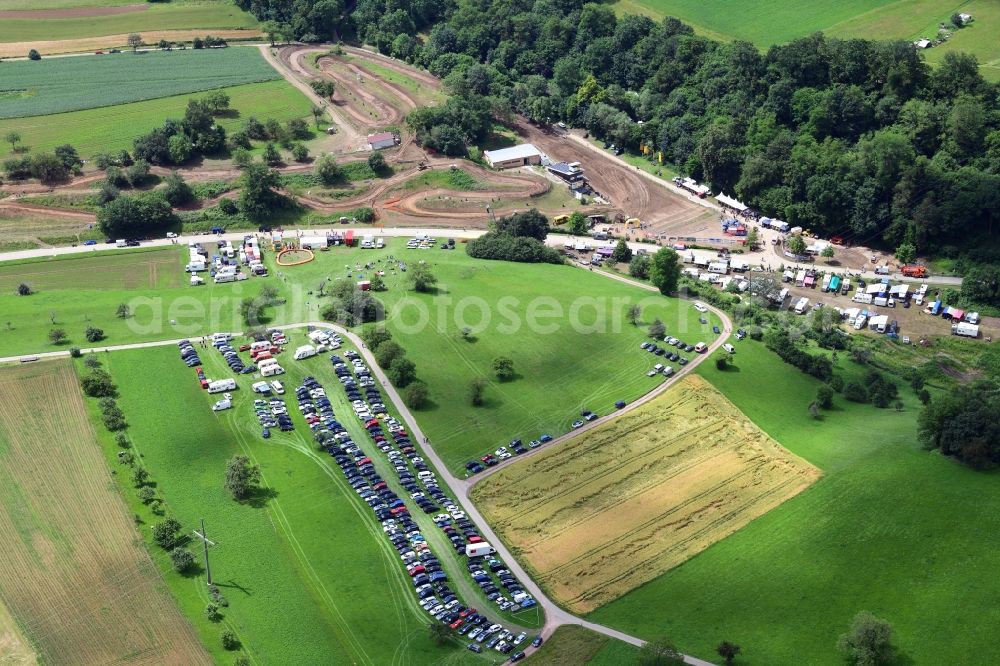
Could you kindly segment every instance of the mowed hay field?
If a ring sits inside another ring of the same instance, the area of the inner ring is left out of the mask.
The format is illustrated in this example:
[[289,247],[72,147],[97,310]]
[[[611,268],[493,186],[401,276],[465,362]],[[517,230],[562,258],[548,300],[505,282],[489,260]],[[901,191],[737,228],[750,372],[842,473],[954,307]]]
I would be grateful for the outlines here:
[[577,613],[588,613],[678,565],[808,487],[820,476],[817,469],[785,450],[738,411],[735,406],[702,378],[690,375],[657,399],[575,440],[489,477],[473,488],[472,496],[495,528],[558,602]]
[[126,507],[112,490],[113,483],[88,418],[72,367],[64,361],[0,369],[0,381],[6,388],[0,407],[0,537],[0,597],[45,664],[211,664],[190,625],[182,618],[153,562],[142,546]]
[[28,213],[4,208],[0,206],[0,251],[9,251],[38,248],[43,245],[65,245],[91,238],[98,238],[99,231],[92,228],[93,222],[79,217],[63,215],[52,215],[44,213]]
[[45,262],[11,262],[0,265],[0,291],[13,291],[22,281],[38,291],[72,288],[79,289],[129,290],[178,287],[183,275],[178,269],[178,254],[176,248],[161,248],[144,251],[133,251],[95,256],[84,255]]
[[[97,153],[125,149],[132,150],[134,138],[159,126],[168,118],[181,119],[191,97],[200,97],[196,92],[108,107],[26,118],[0,119],[0,136],[14,130],[21,135],[23,145],[31,148],[32,152],[51,150],[64,143],[71,143],[85,159]],[[230,97],[231,114],[218,119],[219,124],[229,132],[242,125],[250,115],[262,121],[273,118],[281,122],[310,115],[310,101],[298,90],[282,79],[223,88]],[[11,145],[0,143],[0,157],[10,155]]]
[[[20,0],[14,0],[9,4],[0,2],[0,42],[25,42],[43,40],[68,40],[131,32],[191,29],[209,32],[213,29],[249,29],[257,27],[257,22],[252,15],[239,9],[232,0],[184,0],[165,3],[131,3],[142,5],[142,10],[104,15],[94,12],[77,12],[73,15],[60,17],[58,10],[68,8],[71,3],[59,3],[60,7],[53,7],[51,3],[33,3],[28,7]],[[2,11],[38,10],[38,18],[26,18],[19,13],[16,18],[3,16]],[[97,3],[72,3],[72,6],[82,5],[89,6]]]

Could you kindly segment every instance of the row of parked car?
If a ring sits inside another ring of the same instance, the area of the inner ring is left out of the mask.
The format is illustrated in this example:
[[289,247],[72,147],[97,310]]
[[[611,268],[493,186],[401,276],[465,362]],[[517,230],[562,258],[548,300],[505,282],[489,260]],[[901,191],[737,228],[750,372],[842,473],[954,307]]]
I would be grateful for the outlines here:
[[224,359],[234,373],[241,374],[247,374],[257,371],[257,366],[253,364],[246,365],[240,357],[237,352],[229,343],[231,340],[231,335],[227,333],[218,333],[212,336],[212,344],[222,355]]
[[189,340],[185,339],[180,341],[178,344],[181,360],[189,367],[201,366],[200,356]]
[[[384,453],[398,475],[400,485],[426,514],[440,512],[433,519],[459,555],[463,555],[467,544],[485,543],[474,524],[467,517],[461,507],[444,492],[431,468],[415,449],[403,425],[386,412],[380,391],[373,385],[365,387],[358,386],[371,376],[356,352],[350,351],[344,353],[354,367],[353,377],[347,364],[332,356],[331,362],[356,410],[360,401],[377,417],[366,421],[365,427],[377,448]],[[481,568],[482,558],[469,559],[469,571],[474,581],[502,611],[537,604],[523,589],[511,573],[498,560],[494,561],[499,582],[516,601],[505,598],[494,582]],[[510,653],[516,644],[524,640],[523,634],[519,639],[499,625],[484,626],[470,615],[463,617],[459,611],[459,618],[446,623],[461,635],[470,634],[474,639],[482,637],[482,641],[470,643],[480,650],[483,643],[505,654]],[[429,568],[427,563],[406,558],[405,562],[411,576],[418,577],[426,573],[431,586],[447,579],[443,570]],[[446,622],[456,609],[437,603],[430,596],[422,601],[422,606],[435,618]],[[393,516],[385,520],[384,528],[394,526],[398,518]],[[365,400],[361,400],[361,387],[365,392]]]

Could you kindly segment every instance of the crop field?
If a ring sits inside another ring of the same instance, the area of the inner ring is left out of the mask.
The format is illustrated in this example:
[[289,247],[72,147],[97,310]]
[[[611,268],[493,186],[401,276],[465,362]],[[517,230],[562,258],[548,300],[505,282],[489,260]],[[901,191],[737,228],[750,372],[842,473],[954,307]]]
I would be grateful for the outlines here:
[[[335,663],[416,665],[490,663],[462,649],[456,641],[439,648],[428,639],[426,614],[419,608],[408,577],[369,509],[353,492],[328,454],[318,453],[303,419],[291,408],[297,430],[262,439],[253,411],[248,379],[240,378],[241,390],[234,392],[234,409],[216,414],[209,409],[214,398],[198,387],[193,370],[183,366],[173,347],[112,353],[104,358],[122,392],[119,402],[130,421],[129,431],[171,511],[186,527],[203,517],[218,546],[212,550],[212,572],[231,603],[225,610],[225,624],[235,630],[254,663]],[[267,493],[245,504],[234,503],[223,488],[226,459],[237,453],[246,454],[261,468]],[[326,358],[318,357],[305,362],[281,361],[289,372],[280,378],[289,391],[306,374],[314,375],[329,389],[338,414],[347,408]],[[181,605],[207,641],[217,643],[218,628],[201,619],[204,605],[200,584],[165,573]],[[220,355],[212,348],[201,350],[203,366],[210,376],[225,376],[229,372]],[[170,396],[168,402],[147,387],[151,375]],[[285,395],[290,408],[295,399]]]
[[140,545],[131,515],[118,497],[91,428],[72,367],[64,361],[0,369],[0,380],[6,389],[0,412],[0,529],[4,565],[0,570],[0,597],[44,663],[87,665],[97,663],[146,664],[174,663],[211,664],[192,629],[170,597],[159,571]]
[[4,69],[3,92],[0,96],[0,118],[28,117],[115,105],[276,79],[281,76],[262,56],[255,47],[233,47],[225,49],[213,49],[140,52],[66,58],[48,58],[37,61],[26,60],[7,63]]
[[819,476],[816,469],[781,448],[700,377],[690,376],[653,401],[560,447],[498,472],[474,487],[472,495],[493,526],[562,605],[578,613],[588,613],[678,565],[807,488]]
[[[23,145],[30,146],[33,152],[51,150],[60,144],[71,143],[85,159],[99,152],[132,148],[134,138],[159,126],[168,118],[182,118],[189,98],[198,96],[186,94],[104,108],[90,109],[47,116],[0,120],[0,135],[14,130],[21,134]],[[303,118],[310,115],[310,102],[302,93],[282,79],[268,82],[247,84],[223,89],[230,96],[232,113],[219,119],[219,124],[230,131],[239,126],[251,115],[263,121],[270,118],[283,122],[293,118]],[[10,144],[1,144],[0,157],[10,155]]]
[[[424,431],[451,470],[460,472],[469,458],[477,458],[516,437],[531,440],[545,432],[554,436],[567,432],[583,408],[609,414],[617,400],[632,400],[654,388],[662,380],[645,376],[655,362],[640,346],[654,317],[663,320],[669,333],[711,342],[714,317],[699,324],[698,312],[681,300],[669,299],[568,266],[521,264],[471,259],[461,247],[456,251],[406,249],[403,241],[390,239],[385,251],[332,248],[308,264],[278,271],[283,280],[293,281],[305,289],[342,276],[364,280],[377,268],[386,268],[387,291],[375,294],[385,305],[388,326],[416,366],[417,376],[429,385],[432,404],[415,414]],[[439,281],[437,293],[416,293],[410,287],[405,275],[385,263],[389,254],[409,262],[427,261]],[[490,366],[499,355],[513,359],[516,377],[510,382],[497,382]],[[472,408],[468,396],[469,381],[478,377],[488,381],[485,405]],[[624,312],[635,303],[643,310],[638,327],[628,323]],[[472,334],[464,339],[460,331],[468,325]],[[362,269],[362,261],[374,267],[370,270]]]
[[27,3],[23,0],[0,3],[0,10],[34,10],[39,13],[37,17],[4,17],[0,11],[0,42],[26,42],[46,40],[68,40],[134,32],[193,29],[210,33],[214,29],[249,29],[257,27],[257,21],[248,13],[242,11],[230,0],[206,0],[149,4],[139,3],[140,10],[101,15],[98,11],[82,11],[72,15],[64,15],[62,11],[72,7],[120,4],[116,3],[64,2],[60,0]]
[[[807,490],[674,569],[592,613],[588,618],[648,639],[667,634],[687,652],[712,661],[719,640],[732,640],[744,646],[740,662],[749,665],[799,663],[806,653],[811,664],[841,666],[845,661],[834,645],[856,612],[866,609],[892,622],[903,661],[910,663],[993,663],[1000,660],[1000,651],[987,628],[1000,622],[995,600],[1000,590],[991,562],[1000,545],[1000,501],[996,473],[977,472],[921,449],[916,439],[916,411],[921,407],[908,387],[900,383],[903,412],[847,402],[837,395],[833,408],[817,421],[806,410],[820,383],[784,363],[758,342],[737,342],[736,368],[723,372],[706,363],[697,369],[748,417],[789,450],[820,468],[824,476]],[[866,370],[841,356],[834,366],[849,382]]]

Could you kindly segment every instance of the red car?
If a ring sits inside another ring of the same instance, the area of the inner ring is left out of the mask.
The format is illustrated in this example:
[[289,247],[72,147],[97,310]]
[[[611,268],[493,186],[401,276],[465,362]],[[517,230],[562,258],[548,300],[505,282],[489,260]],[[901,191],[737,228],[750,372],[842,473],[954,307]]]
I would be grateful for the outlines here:
[[409,569],[408,572],[411,577],[415,576],[426,571],[422,565],[416,565]]
[[452,630],[456,630],[464,624],[464,620],[460,619],[459,619],[454,622],[449,625],[449,626]]
[[403,514],[408,514],[408,510],[405,506],[401,506],[390,510],[390,513],[395,516]]
[[238,349],[238,351],[243,352],[247,351],[251,348],[249,344],[242,344]]
[[465,618],[477,612],[477,609],[473,608],[468,608],[459,613],[459,618]]
[[467,539],[468,543],[478,543],[483,541],[481,537],[477,536],[472,536]]

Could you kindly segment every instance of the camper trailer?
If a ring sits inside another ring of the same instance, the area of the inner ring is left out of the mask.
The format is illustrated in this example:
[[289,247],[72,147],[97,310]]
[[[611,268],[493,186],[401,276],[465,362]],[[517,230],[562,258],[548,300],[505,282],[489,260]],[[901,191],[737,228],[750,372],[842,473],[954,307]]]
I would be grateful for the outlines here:
[[795,306],[794,310],[796,314],[805,314],[808,308],[809,298],[801,297]]
[[208,393],[219,393],[236,389],[237,385],[235,380],[231,378],[213,381],[208,384]]

